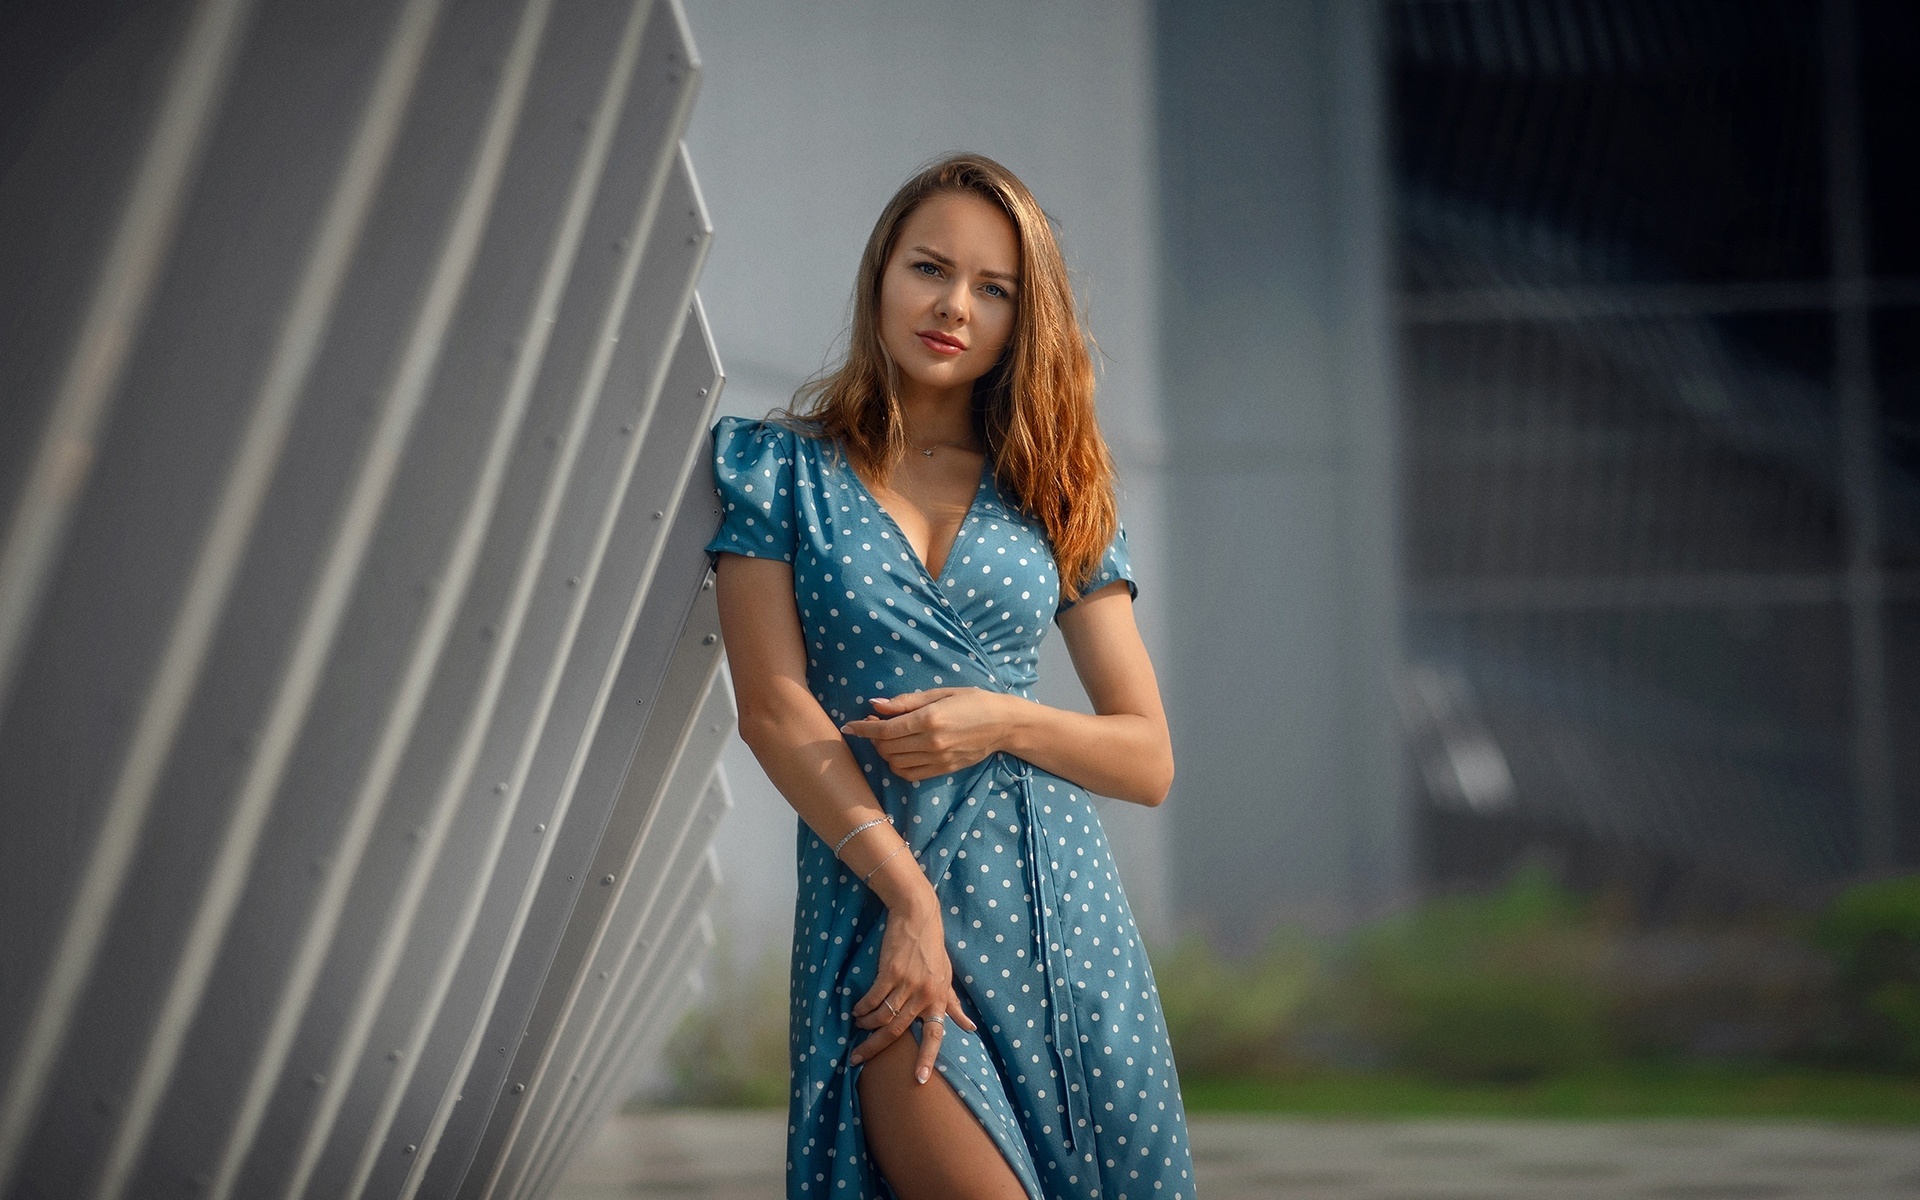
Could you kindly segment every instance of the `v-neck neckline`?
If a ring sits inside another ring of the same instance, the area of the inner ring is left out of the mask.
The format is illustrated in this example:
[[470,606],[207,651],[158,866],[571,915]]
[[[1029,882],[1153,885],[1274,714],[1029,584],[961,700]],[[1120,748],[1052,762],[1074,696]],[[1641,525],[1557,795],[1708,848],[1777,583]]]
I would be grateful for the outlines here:
[[[842,452],[848,472],[863,495],[901,540],[905,552],[931,586],[944,597],[944,591],[939,575],[931,571],[893,516],[872,492],[854,468],[850,456]],[[942,560],[943,574],[967,527],[974,518],[982,496],[993,477],[991,456],[983,455],[981,475],[971,500],[963,515],[947,553]]]

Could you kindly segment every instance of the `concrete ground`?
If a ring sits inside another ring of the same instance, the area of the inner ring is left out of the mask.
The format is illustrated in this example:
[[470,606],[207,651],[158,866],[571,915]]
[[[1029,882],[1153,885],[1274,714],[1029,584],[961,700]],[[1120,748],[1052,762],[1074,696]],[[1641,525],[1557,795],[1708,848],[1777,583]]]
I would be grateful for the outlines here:
[[[1720,1200],[1802,1197],[1838,1200],[1920,1199],[1920,1132],[1902,1129],[1794,1122],[1437,1120],[1353,1121],[1202,1115],[1191,1120],[1201,1200],[1517,1200],[1551,1196],[1558,1200]],[[555,1200],[605,1200],[640,1197],[762,1200],[783,1194],[784,1114],[672,1110],[617,1117],[588,1145],[554,1193]]]

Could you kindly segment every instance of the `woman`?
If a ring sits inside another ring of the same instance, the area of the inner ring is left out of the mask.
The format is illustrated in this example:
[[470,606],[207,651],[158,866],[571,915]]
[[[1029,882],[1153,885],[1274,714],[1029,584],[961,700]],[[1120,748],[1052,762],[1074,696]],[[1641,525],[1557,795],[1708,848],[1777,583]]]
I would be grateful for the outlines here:
[[[1174,766],[1155,676],[1133,619],[1131,574],[1115,513],[1111,463],[1093,415],[1091,364],[1060,252],[1043,213],[1020,180],[988,158],[964,154],[927,167],[899,190],[876,224],[860,264],[847,360],[801,393],[803,414],[772,422],[723,419],[716,428],[715,480],[726,511],[713,542],[721,621],[746,742],[800,817],[791,1010],[789,1197],[1192,1197],[1194,1190],[1184,1117],[1158,997],[1089,792],[1154,806],[1166,796]],[[1058,624],[1096,714],[1056,710],[1028,700],[1048,623]]]

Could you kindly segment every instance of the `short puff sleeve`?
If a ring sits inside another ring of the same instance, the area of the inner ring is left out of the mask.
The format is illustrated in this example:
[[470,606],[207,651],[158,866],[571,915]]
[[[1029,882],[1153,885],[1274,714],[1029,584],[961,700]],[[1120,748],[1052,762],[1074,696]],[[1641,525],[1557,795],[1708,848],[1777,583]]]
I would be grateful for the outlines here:
[[710,561],[717,565],[719,554],[732,553],[748,557],[777,558],[792,564],[797,543],[794,485],[795,432],[770,422],[729,416],[721,418],[713,430],[712,480],[722,505],[721,524],[705,548]]
[[[1083,598],[1116,581],[1125,581],[1131,598],[1137,598],[1138,591],[1127,547],[1124,527],[1119,527],[1095,568],[1079,590],[1079,596]],[[1056,612],[1056,618],[1071,609],[1078,601],[1064,598],[1064,591]]]

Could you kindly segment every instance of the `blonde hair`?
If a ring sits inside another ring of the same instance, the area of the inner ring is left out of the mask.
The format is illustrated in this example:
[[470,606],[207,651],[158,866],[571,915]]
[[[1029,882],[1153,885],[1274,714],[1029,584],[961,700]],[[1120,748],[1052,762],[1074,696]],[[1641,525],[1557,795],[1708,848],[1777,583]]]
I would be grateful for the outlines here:
[[878,305],[882,276],[902,226],[920,204],[939,194],[971,194],[992,202],[1009,217],[1017,236],[1019,284],[1014,329],[1000,361],[973,385],[972,410],[1001,490],[1044,527],[1058,565],[1063,597],[1077,600],[1118,527],[1112,460],[1095,418],[1093,365],[1064,260],[1047,217],[1025,185],[1008,169],[981,155],[963,153],[944,158],[920,170],[893,195],[872,230],[858,267],[848,350],[842,363],[803,385],[786,415],[808,422],[819,435],[839,442],[861,466],[886,479],[908,447],[898,400],[898,370],[879,337]]

